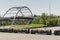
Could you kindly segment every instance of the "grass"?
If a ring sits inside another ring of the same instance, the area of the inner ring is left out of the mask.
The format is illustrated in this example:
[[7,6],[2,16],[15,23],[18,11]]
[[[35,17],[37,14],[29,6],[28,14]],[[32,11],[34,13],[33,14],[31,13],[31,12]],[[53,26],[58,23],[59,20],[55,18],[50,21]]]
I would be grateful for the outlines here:
[[25,28],[40,28],[44,26],[45,26],[47,25],[39,24],[30,24],[28,25],[10,25],[4,26],[0,26],[2,28],[12,28],[16,29]]

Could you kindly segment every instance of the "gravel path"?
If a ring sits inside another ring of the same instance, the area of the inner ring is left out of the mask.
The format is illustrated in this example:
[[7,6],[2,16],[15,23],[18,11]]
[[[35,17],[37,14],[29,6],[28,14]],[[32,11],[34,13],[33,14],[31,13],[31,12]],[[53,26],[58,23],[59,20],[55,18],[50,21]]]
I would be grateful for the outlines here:
[[60,36],[50,35],[46,35],[34,34],[27,34],[15,33],[1,33],[0,31],[0,40],[60,40]]

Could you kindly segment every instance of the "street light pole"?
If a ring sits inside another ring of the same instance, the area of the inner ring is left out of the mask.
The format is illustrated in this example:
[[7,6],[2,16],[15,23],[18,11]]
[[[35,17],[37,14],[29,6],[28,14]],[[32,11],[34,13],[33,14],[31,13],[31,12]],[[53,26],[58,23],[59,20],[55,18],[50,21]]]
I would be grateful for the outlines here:
[[49,14],[51,14],[51,1],[49,1]]

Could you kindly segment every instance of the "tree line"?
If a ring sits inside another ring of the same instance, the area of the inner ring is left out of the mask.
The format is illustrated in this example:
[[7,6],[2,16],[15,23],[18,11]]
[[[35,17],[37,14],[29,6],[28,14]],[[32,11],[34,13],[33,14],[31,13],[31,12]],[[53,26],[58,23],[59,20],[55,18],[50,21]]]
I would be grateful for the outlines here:
[[60,26],[60,18],[58,16],[51,14],[49,15],[45,13],[41,13],[43,14],[39,16],[38,15],[34,15],[35,19],[34,19],[30,21],[29,20],[29,24],[42,24],[48,26]]

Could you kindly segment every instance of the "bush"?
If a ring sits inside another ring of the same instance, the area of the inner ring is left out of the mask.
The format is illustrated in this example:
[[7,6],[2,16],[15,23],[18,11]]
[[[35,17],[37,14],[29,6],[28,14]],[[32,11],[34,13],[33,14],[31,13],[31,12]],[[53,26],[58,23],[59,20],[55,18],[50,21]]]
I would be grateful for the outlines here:
[[46,25],[49,26],[57,26],[58,20],[57,18],[52,18],[54,19],[49,19],[46,21]]

